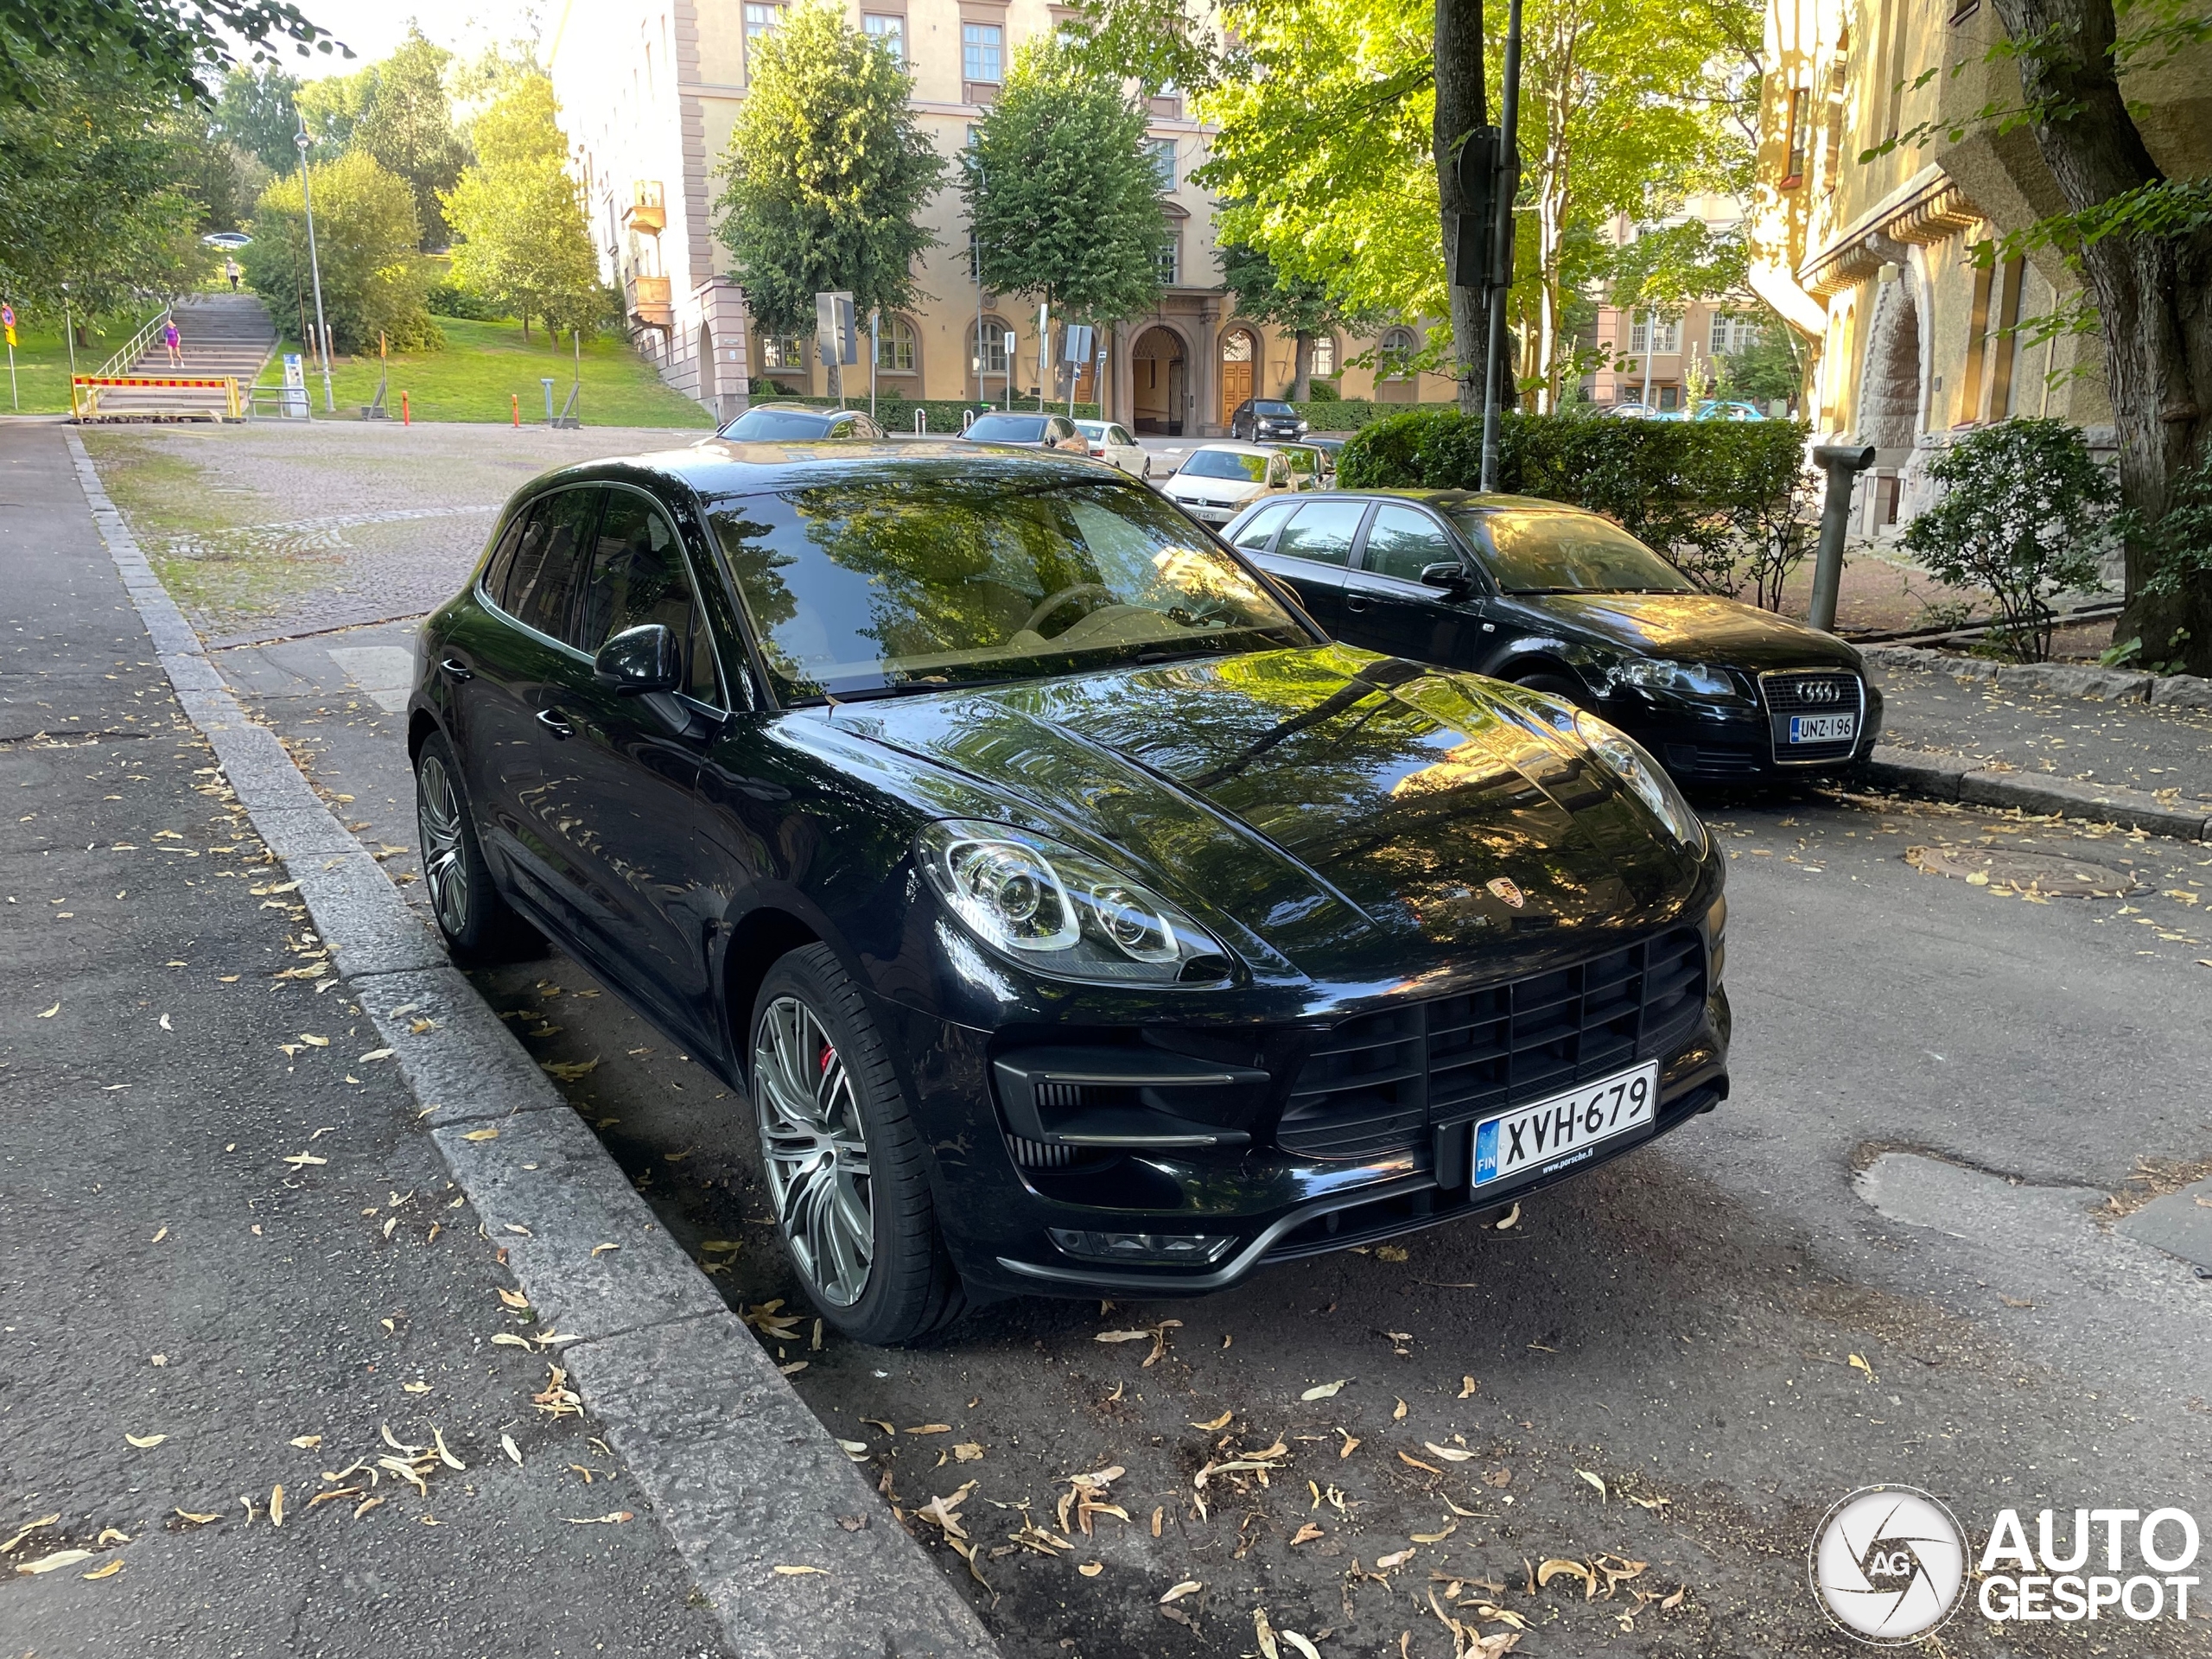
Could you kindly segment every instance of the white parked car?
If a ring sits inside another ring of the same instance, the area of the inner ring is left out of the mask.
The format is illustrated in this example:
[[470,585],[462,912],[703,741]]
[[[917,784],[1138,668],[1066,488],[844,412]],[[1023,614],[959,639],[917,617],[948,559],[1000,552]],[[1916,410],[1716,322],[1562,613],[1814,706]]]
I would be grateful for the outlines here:
[[1224,525],[1252,502],[1266,495],[1290,492],[1297,487],[1288,457],[1277,449],[1252,443],[1224,442],[1203,445],[1189,453],[1179,468],[1160,486],[1162,493],[1201,522]]
[[1103,461],[1129,474],[1142,479],[1150,477],[1151,460],[1127,429],[1117,423],[1104,421],[1078,419],[1074,423],[1088,445],[1090,456]]

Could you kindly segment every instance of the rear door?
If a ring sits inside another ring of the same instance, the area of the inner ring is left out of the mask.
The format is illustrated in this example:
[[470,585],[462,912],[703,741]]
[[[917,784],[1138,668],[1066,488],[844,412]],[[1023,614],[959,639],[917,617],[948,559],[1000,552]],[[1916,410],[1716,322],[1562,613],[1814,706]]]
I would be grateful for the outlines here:
[[1345,570],[1371,504],[1357,498],[1332,497],[1303,501],[1278,535],[1272,548],[1255,561],[1294,588],[1311,614],[1332,637],[1340,637],[1345,617],[1343,602]]
[[1420,581],[1422,570],[1438,564],[1455,565],[1474,575],[1448,530],[1425,510],[1407,502],[1379,502],[1365,532],[1358,558],[1344,577],[1343,637],[1347,642],[1414,660],[1452,668],[1469,668],[1478,651],[1482,619],[1472,598],[1456,601],[1449,594]]
[[[656,1004],[680,1027],[701,1033],[709,988],[704,938],[709,914],[719,914],[693,853],[699,808],[694,791],[702,753],[720,726],[724,702],[715,652],[702,626],[695,583],[671,516],[650,494],[630,486],[611,485],[588,553],[569,656],[547,711],[569,734],[560,740],[550,829],[562,841],[563,868],[575,885],[570,901],[628,988]],[[682,650],[687,678],[680,693],[626,695],[597,679],[591,658],[613,635],[649,623],[669,626]]]

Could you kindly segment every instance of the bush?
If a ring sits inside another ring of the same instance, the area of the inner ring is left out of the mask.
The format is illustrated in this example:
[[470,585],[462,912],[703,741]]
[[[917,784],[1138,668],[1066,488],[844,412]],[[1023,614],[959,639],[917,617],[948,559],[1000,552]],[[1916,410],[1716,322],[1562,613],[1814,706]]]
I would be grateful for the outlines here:
[[1340,383],[1333,378],[1313,377],[1309,380],[1310,401],[1315,403],[1333,403],[1341,401]]
[[1329,400],[1319,398],[1293,405],[1314,431],[1358,431],[1376,423],[1395,418],[1409,412],[1456,412],[1457,404],[1438,404],[1409,405],[1400,404],[1377,404],[1364,398]]
[[2061,592],[2097,588],[2101,581],[2101,552],[2111,536],[2119,490],[2109,474],[2092,458],[2081,429],[2056,419],[2012,419],[1971,432],[1947,448],[1929,468],[1929,477],[1946,490],[1939,503],[1908,524],[1900,543],[1941,581],[1952,586],[1980,586],[1993,592],[2003,620],[1995,639],[2018,660],[2041,661],[2049,657],[2055,613],[2048,601]]
[[426,293],[426,307],[430,315],[477,321],[493,321],[505,320],[505,314],[501,308],[467,291],[449,280],[430,283]]
[[[1788,423],[1623,421],[1583,411],[1543,416],[1506,410],[1500,417],[1500,491],[1569,503],[1610,517],[1703,586],[1777,609],[1785,581],[1810,546],[1813,482],[1804,466],[1805,427]],[[1428,408],[1391,416],[1358,429],[1339,458],[1338,480],[1348,488],[1413,487],[1478,489],[1481,475],[1482,422],[1450,409]]]
[[[413,197],[406,182],[360,152],[312,168],[317,256],[325,316],[339,350],[351,353],[374,350],[382,334],[397,351],[435,350],[444,343],[427,308],[429,265],[416,251],[420,232]],[[239,255],[249,283],[263,296],[280,324],[296,319],[304,294],[312,316],[312,295],[302,181],[295,172],[272,181],[258,200],[251,225],[253,241]]]

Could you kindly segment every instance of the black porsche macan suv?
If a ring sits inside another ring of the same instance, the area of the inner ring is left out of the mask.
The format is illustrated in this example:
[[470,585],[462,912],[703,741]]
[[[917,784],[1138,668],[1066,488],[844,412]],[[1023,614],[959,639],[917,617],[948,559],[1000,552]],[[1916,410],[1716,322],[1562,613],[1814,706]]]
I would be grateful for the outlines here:
[[1174,1294],[1226,1287],[1262,1265],[1503,1207],[1678,1125],[1726,1096],[1729,1010],[1721,988],[1724,862],[1664,772],[1611,726],[1541,694],[1329,644],[1281,590],[1153,493],[1090,460],[939,443],[709,445],[549,474],[515,498],[467,588],[425,623],[410,717],[428,890],[455,952],[492,952],[518,912],[746,1093],[728,1132],[753,1142],[791,1260],[823,1314],[861,1340],[900,1341],[943,1323],[971,1298],[1020,1293]]
[[1678,780],[1723,785],[1836,772],[1866,755],[1879,730],[1883,706],[1856,650],[1840,639],[1749,604],[1707,592],[1601,515],[1544,499],[1440,490],[1329,493],[1255,504],[1220,533],[1294,588],[1325,631],[1347,644],[1528,684],[1598,713],[1649,747]]

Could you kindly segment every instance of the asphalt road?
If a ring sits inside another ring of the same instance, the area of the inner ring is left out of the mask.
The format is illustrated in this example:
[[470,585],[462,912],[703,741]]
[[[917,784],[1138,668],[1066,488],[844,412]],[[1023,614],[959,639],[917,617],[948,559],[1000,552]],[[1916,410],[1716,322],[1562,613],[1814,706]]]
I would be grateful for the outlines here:
[[177,704],[86,509],[56,427],[0,426],[0,567],[9,594],[0,670],[0,1655],[302,1658],[306,1656],[711,1655],[721,1650],[713,1621],[631,1482],[572,1409],[550,1415],[547,1360],[492,1337],[528,1332],[497,1248],[454,1191],[365,1020],[327,976],[308,925]]
[[[1669,1140],[1529,1205],[1509,1232],[1442,1228],[1383,1249],[1275,1268],[1236,1291],[1190,1303],[1001,1302],[915,1351],[812,1346],[806,1319],[772,1344],[833,1432],[865,1443],[906,1512],[975,1483],[957,1508],[988,1589],[944,1554],[1011,1654],[1127,1656],[1249,1652],[1254,1607],[1335,1652],[1451,1652],[1428,1594],[1489,1579],[1497,1605],[1529,1622],[1521,1652],[1743,1655],[1839,1650],[1805,1588],[1805,1546],[1827,1505],[1862,1484],[1907,1480],[1943,1495],[1978,1529],[1994,1508],[2198,1505],[2212,1487],[2212,1282],[2110,1228],[2119,1213],[2206,1173],[2212,1156],[2212,947],[2200,894],[2212,888],[2212,848],[1927,805],[1815,795],[1706,804],[1732,861],[1729,982],[1738,1019],[1732,1100]],[[746,1106],[568,960],[555,955],[478,976],[540,1059],[599,1063],[569,1090],[616,1158],[741,1309],[797,1303],[748,1156]],[[397,625],[225,654],[224,663],[372,845],[411,842],[398,724],[370,689],[406,638]],[[2079,1630],[2034,1624],[1999,1640],[1963,1619],[1943,1637],[1949,1652],[2088,1653]],[[1071,1475],[1118,1465],[1112,1516],[1065,1535],[1054,1511]],[[2005,881],[2041,857],[2090,871],[2109,896],[2024,899]],[[1644,1563],[1595,1600],[1571,1574],[1528,1595],[1529,1562]],[[2166,1624],[2126,1630],[2126,1653],[2212,1652],[2212,1628]],[[1192,1479],[1207,1461],[1281,1442],[1274,1469]],[[1028,1520],[1071,1541],[1042,1554],[1014,1538]],[[1190,1580],[1204,1586],[1161,1610],[1159,1597]]]

